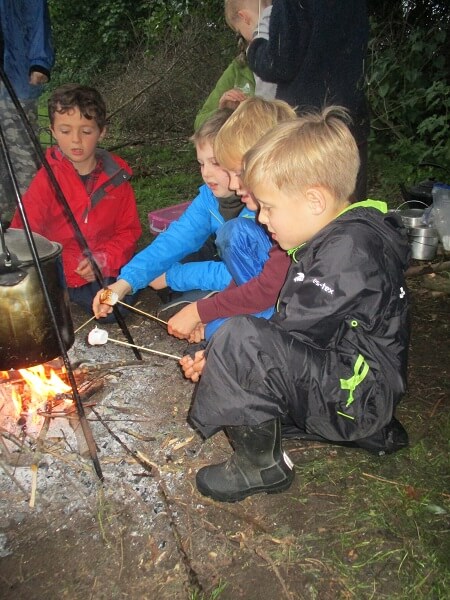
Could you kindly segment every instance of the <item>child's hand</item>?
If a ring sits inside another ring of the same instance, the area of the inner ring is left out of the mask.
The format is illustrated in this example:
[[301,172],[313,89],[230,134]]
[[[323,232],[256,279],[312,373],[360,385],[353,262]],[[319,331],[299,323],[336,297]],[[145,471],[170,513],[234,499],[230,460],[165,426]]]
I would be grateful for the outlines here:
[[200,340],[190,340],[190,337],[192,333],[201,322],[197,307],[197,303],[195,302],[186,306],[169,319],[168,324],[168,333],[180,339],[188,339],[191,341],[199,342]]
[[243,101],[248,97],[241,90],[237,88],[233,88],[225,92],[221,97],[219,101],[219,108],[228,108],[235,109]]
[[91,263],[88,258],[83,258],[79,263],[77,269],[75,269],[75,273],[76,273],[88,282],[92,282],[95,281],[95,275]]
[[[105,317],[113,311],[113,307],[107,304],[103,304],[99,301],[103,290],[99,290],[93,300],[92,309],[94,314],[96,318],[100,318]],[[131,286],[124,280],[120,279],[115,282],[107,286],[109,290],[110,289],[118,295],[118,299],[120,300],[129,293],[131,292]]]
[[201,323],[199,323],[192,332],[189,337],[189,342],[192,343],[199,343],[205,340],[205,325]]
[[196,352],[194,358],[189,355],[184,356],[180,360],[180,364],[182,368],[184,376],[194,382],[198,382],[203,370],[206,363],[205,353],[204,349]]

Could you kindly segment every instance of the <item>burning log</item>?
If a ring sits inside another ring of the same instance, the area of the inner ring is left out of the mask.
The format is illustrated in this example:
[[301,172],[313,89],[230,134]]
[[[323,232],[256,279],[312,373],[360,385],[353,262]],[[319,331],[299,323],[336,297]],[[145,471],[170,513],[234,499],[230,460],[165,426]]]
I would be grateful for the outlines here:
[[[8,463],[17,466],[28,466],[38,463],[44,451],[44,441],[52,421],[61,418],[66,418],[74,433],[80,455],[84,456],[87,447],[74,401],[71,387],[67,384],[65,370],[55,364],[51,367],[47,364],[27,369],[21,369],[16,371],[0,372],[0,383],[0,416],[2,420],[0,427],[5,432],[2,437],[2,454]],[[86,401],[104,387],[104,377],[96,375],[93,380],[88,372],[82,371],[76,374],[78,392],[85,408],[94,404]],[[23,441],[9,450],[5,440],[11,445],[20,436]],[[23,443],[26,439],[33,448],[31,452],[23,452],[27,447]]]

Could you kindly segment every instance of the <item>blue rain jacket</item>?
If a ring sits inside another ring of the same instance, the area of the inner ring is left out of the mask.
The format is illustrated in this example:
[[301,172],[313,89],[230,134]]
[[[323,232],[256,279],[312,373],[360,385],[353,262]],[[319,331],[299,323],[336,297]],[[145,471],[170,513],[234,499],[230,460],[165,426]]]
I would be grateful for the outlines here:
[[[187,291],[195,289],[212,290],[221,290],[228,286],[231,280],[231,276],[225,264],[221,261],[205,261],[182,264],[179,261],[200,249],[212,234],[216,234],[225,222],[219,210],[219,202],[206,185],[202,185],[199,189],[199,194],[178,220],[171,223],[167,230],[157,236],[153,242],[139,253],[126,265],[122,269],[118,278],[127,281],[134,292],[144,288],[152,281],[165,272],[167,283],[174,291]],[[244,206],[238,218],[246,218],[255,219],[255,212],[251,211]]]
[[[0,9],[1,31],[3,46],[3,68],[20,100],[29,100],[38,98],[43,90],[43,85],[29,85],[30,70],[35,70],[45,73],[49,77],[55,58],[52,40],[50,20],[47,4],[45,0],[0,0]],[[2,85],[1,95],[7,94]]]

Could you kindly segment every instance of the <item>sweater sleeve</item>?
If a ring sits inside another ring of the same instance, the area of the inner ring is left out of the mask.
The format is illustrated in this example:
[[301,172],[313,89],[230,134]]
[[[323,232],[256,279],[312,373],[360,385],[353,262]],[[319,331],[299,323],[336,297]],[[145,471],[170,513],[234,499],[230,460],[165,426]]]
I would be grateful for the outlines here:
[[178,262],[183,258],[201,247],[212,232],[211,220],[210,216],[211,208],[208,202],[208,195],[202,186],[200,193],[177,221],[175,221],[148,246],[133,257],[131,261],[122,268],[118,277],[128,282],[134,292],[145,287],[157,277],[166,272],[173,264]]
[[187,291],[195,289],[220,291],[227,287],[231,280],[231,275],[223,261],[213,261],[209,261],[178,263],[173,264],[166,272],[166,284],[176,291]]
[[198,301],[197,308],[202,322],[207,323],[218,318],[235,316],[245,314],[252,314],[260,312],[275,305],[280,291],[284,283],[290,263],[290,258],[278,245],[274,245],[269,253],[269,257],[260,274],[241,286],[231,285],[224,291],[210,298]]
[[253,74],[247,65],[241,66],[235,58],[224,71],[206,100],[196,117],[194,127],[196,131],[218,108],[220,99],[225,92],[236,87],[243,87],[249,95],[254,93],[255,84]]
[[247,50],[248,63],[253,72],[264,81],[275,83],[291,81],[297,74],[304,59],[310,36],[310,27],[307,8],[303,8],[304,3],[297,0],[274,0],[269,25],[269,38],[255,37]]

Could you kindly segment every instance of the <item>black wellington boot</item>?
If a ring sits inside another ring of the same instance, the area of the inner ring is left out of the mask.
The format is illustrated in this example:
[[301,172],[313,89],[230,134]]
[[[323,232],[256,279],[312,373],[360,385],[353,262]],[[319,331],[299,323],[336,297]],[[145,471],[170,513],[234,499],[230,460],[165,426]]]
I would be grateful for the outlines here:
[[225,429],[235,451],[228,461],[215,465],[204,467],[198,471],[196,479],[197,488],[204,495],[223,502],[232,502],[239,501],[250,495],[263,492],[270,493],[276,493],[288,490],[294,478],[293,464],[288,456],[283,452],[281,444],[281,428],[279,419],[273,419],[257,426],[239,426],[229,427]]

